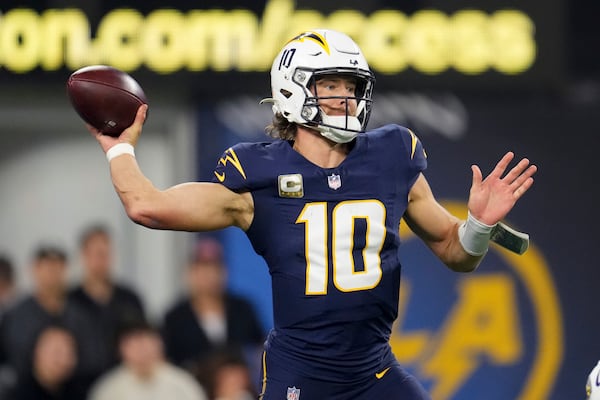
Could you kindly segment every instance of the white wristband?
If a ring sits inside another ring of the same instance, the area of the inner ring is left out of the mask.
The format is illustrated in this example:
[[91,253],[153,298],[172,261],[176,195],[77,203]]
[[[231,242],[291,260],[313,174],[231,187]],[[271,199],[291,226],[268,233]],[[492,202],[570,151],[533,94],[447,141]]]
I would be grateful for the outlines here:
[[473,256],[483,256],[488,250],[490,237],[493,229],[496,225],[488,225],[479,221],[469,213],[467,219],[458,229],[459,240],[465,252]]
[[134,148],[131,144],[122,142],[113,146],[106,152],[106,156],[109,163],[113,159],[119,156],[124,154],[128,154],[135,157]]

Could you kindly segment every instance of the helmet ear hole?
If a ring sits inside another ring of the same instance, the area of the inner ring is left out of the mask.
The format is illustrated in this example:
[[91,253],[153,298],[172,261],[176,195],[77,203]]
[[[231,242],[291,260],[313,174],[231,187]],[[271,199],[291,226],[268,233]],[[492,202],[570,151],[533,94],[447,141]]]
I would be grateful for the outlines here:
[[292,95],[293,94],[289,91],[284,89],[280,89],[280,93],[286,98],[290,98]]

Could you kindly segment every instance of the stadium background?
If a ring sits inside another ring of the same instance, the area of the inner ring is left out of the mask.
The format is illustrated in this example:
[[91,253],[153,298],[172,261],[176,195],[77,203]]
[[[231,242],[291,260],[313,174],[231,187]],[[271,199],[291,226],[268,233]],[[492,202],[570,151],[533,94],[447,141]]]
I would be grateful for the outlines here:
[[[382,10],[404,14],[415,29],[441,31],[457,43],[469,43],[474,34],[462,36],[443,22],[461,10],[481,10],[485,15],[482,31],[489,40],[491,15],[508,8],[528,17],[534,27],[529,32],[535,48],[531,62],[506,73],[500,59],[495,66],[468,72],[439,64],[440,59],[462,60],[458,47],[443,48],[435,58],[436,35],[419,42],[424,49],[409,68],[400,68],[392,62],[399,53],[375,54],[378,80],[371,126],[388,121],[410,126],[420,137],[429,155],[428,177],[437,197],[458,213],[463,213],[470,183],[470,164],[477,163],[487,172],[506,149],[528,157],[541,167],[533,190],[524,197],[508,217],[508,223],[531,234],[533,248],[523,257],[515,258],[494,247],[478,271],[468,276],[449,273],[406,233],[401,314],[393,342],[399,358],[431,389],[437,399],[583,399],[585,377],[600,356],[597,288],[600,277],[595,251],[598,216],[595,192],[600,96],[600,30],[594,18],[600,8],[590,2],[488,0],[484,1],[410,1],[332,2],[272,0],[268,2],[229,0],[197,3],[173,1],[167,5],[185,17],[193,10],[222,10],[223,22],[235,10],[246,10],[264,29],[262,38],[279,48],[289,35],[267,22],[267,6],[278,7],[292,22],[328,24],[339,10],[352,10],[344,16],[370,18]],[[95,38],[113,10],[126,7],[144,19],[167,6],[164,2],[90,1],[82,4],[59,1],[2,1],[0,13],[0,248],[19,264],[19,285],[28,288],[28,256],[37,243],[51,241],[75,253],[75,238],[80,229],[91,222],[106,221],[114,230],[119,241],[118,276],[138,287],[156,320],[181,289],[180,273],[195,235],[190,233],[156,232],[136,226],[126,218],[112,190],[104,157],[68,104],[63,85],[75,64],[65,51],[57,63],[43,62],[43,48],[60,47],[43,34],[48,10],[78,9],[88,18],[90,38]],[[208,64],[193,72],[183,67],[170,71],[160,70],[174,53],[145,49],[149,58],[157,51],[155,66],[143,62],[130,70],[149,95],[151,111],[137,154],[144,171],[161,188],[187,180],[208,179],[220,152],[237,141],[264,140],[262,128],[270,119],[270,108],[257,105],[258,100],[269,95],[267,72],[243,66],[243,59],[232,59],[231,65]],[[272,325],[268,273],[241,233],[234,229],[216,233],[229,247],[230,289],[248,295],[259,308],[265,327]],[[502,37],[491,49],[501,55],[505,46],[519,46],[518,38]],[[103,55],[97,61],[118,63],[120,58]],[[173,47],[173,41],[159,36],[164,50]],[[72,257],[72,280],[77,280],[77,259]],[[360,26],[350,19],[345,29]],[[222,26],[224,38],[232,26]],[[213,47],[217,60],[221,43]],[[171,32],[168,23],[159,32]]]

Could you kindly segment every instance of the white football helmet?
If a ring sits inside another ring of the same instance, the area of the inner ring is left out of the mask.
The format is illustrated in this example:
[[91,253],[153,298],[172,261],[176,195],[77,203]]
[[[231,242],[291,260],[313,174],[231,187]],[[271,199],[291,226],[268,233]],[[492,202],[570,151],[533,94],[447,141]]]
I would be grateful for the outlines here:
[[[357,134],[365,129],[371,112],[372,92],[375,79],[359,47],[348,35],[332,30],[315,30],[302,33],[289,41],[275,58],[271,71],[272,98],[263,100],[274,103],[272,109],[275,114],[279,113],[290,122],[318,130],[325,137],[337,143],[346,143],[355,138]],[[356,115],[350,115],[347,105],[346,116],[327,116],[319,107],[319,100],[334,97],[319,97],[317,93],[313,94],[310,88],[317,79],[325,75],[346,75],[356,79],[356,88],[354,97],[341,97],[347,99],[355,99],[357,103]]]
[[589,374],[586,386],[587,400],[600,400],[600,360],[598,363]]

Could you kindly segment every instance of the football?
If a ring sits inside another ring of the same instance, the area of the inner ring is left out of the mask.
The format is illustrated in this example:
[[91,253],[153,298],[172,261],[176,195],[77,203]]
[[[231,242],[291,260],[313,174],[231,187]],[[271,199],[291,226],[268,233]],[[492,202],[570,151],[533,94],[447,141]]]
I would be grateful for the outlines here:
[[132,124],[135,118],[138,108],[147,101],[144,91],[135,79],[125,72],[109,66],[95,65],[82,68],[72,73],[67,82],[67,93],[74,108],[83,120],[103,133],[112,136],[119,136],[121,132]]

